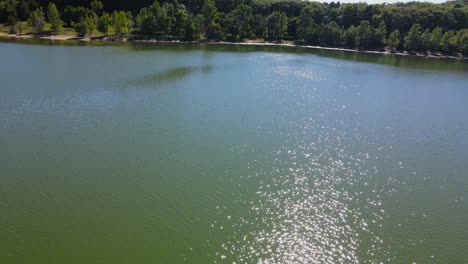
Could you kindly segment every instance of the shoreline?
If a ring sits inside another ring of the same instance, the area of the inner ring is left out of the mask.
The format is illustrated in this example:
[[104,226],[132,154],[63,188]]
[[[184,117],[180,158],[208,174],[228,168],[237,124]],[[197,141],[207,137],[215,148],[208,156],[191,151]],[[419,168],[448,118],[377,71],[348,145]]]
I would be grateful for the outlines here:
[[104,42],[141,43],[170,43],[193,44],[222,45],[235,45],[258,46],[273,46],[292,47],[299,48],[320,50],[343,51],[359,53],[376,54],[386,55],[407,56],[422,57],[442,59],[449,59],[468,60],[468,57],[462,57],[439,54],[430,54],[412,53],[404,51],[402,52],[396,52],[373,50],[360,50],[347,48],[331,47],[312,45],[304,45],[288,43],[262,42],[251,41],[241,42],[217,41],[185,41],[177,40],[135,39],[131,39],[125,38],[121,39],[117,39],[110,37],[80,37],[69,35],[53,35],[37,36],[30,34],[21,35],[7,34],[0,31],[0,37],[14,39],[31,39],[56,40],[65,41],[88,42],[99,42],[106,43]]

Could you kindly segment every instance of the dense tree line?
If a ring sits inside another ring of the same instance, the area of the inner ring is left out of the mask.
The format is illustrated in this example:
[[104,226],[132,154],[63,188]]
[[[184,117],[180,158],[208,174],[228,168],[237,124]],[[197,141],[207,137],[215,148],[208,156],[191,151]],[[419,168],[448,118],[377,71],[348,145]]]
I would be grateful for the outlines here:
[[407,3],[369,5],[365,3],[343,4],[339,2],[323,3],[295,0],[137,0],[131,1],[97,0],[0,0],[0,22],[12,25],[13,30],[18,21],[28,20],[38,34],[43,33],[45,22],[50,23],[50,32],[56,34],[61,30],[63,24],[67,27],[73,27],[79,36],[93,35],[97,30],[106,36],[111,30],[118,38],[131,33],[135,36],[162,39],[200,40],[216,40],[241,41],[247,39],[264,39],[270,41],[288,40],[303,44],[368,49],[378,49],[405,50],[419,52],[438,52],[448,54],[460,53],[468,55],[468,0],[460,0],[437,4],[413,2]]

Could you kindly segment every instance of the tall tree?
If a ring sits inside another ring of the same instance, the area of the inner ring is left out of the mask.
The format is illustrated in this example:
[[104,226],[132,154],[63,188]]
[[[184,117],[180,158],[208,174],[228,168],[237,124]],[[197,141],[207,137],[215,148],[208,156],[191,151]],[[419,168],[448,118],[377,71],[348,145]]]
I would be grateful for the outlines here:
[[367,48],[371,46],[371,42],[374,34],[374,30],[371,26],[368,20],[362,20],[358,28],[358,36],[357,43],[359,47],[363,48]]
[[104,34],[106,37],[112,24],[112,17],[107,12],[103,12],[101,16],[98,21],[97,27],[100,32]]
[[297,34],[300,39],[307,43],[312,44],[317,44],[319,39],[320,30],[319,25],[314,22],[315,7],[309,5],[304,7],[301,12],[299,18],[297,30],[298,30]]
[[8,23],[11,25],[16,23],[18,19],[17,8],[18,4],[18,0],[3,0],[5,1],[0,1],[0,22],[3,23]]
[[86,31],[85,35],[87,35],[90,37],[92,37],[93,34],[96,29],[97,23],[97,19],[93,13],[85,17],[85,18],[83,22],[86,29]]
[[359,28],[354,26],[350,26],[345,32],[343,38],[344,44],[348,47],[349,47],[353,48],[357,46],[358,42],[359,32]]
[[440,42],[440,46],[442,51],[447,54],[455,53],[457,45],[457,41],[455,33],[451,30],[445,32]]
[[44,29],[45,23],[45,17],[43,9],[42,8],[38,8],[32,12],[29,20],[29,24],[33,27],[34,32],[37,34],[42,34]]
[[120,38],[129,33],[131,23],[125,11],[114,11],[113,16],[113,25],[115,32],[116,37]]
[[56,34],[57,34],[61,31],[62,27],[62,20],[60,19],[60,15],[55,4],[53,3],[49,3],[48,8],[47,15],[48,21],[51,25],[51,33]]
[[414,24],[410,29],[406,35],[405,39],[404,37],[405,42],[404,46],[406,50],[413,51],[417,51],[421,50],[422,46],[421,35],[421,28],[420,24]]
[[[174,17],[175,19],[173,27],[173,36],[178,38],[180,39],[184,38],[186,33],[185,32],[187,28],[187,20],[189,16],[188,15],[185,9],[186,8],[178,8],[176,12]],[[192,28],[187,30],[192,30],[193,32]]]
[[96,14],[99,16],[100,14],[101,16],[104,7],[101,1],[97,0],[93,0],[90,5],[91,6],[91,10]]
[[388,45],[391,49],[393,51],[399,47],[400,43],[400,34],[399,30],[394,30],[389,36],[387,42]]
[[212,23],[216,23],[219,17],[219,13],[216,8],[214,0],[204,0],[203,6],[201,12],[202,16],[203,15],[205,26],[206,27],[210,26]]
[[87,14],[87,10],[83,7],[66,6],[63,12],[63,19],[66,25],[71,26],[72,26],[76,23],[82,22]]
[[264,16],[260,14],[256,14],[254,18],[253,27],[254,33],[257,38],[265,38],[266,26],[266,20]]
[[205,37],[209,40],[220,40],[223,36],[223,32],[221,27],[218,21],[219,17],[219,13],[216,8],[214,0],[204,0],[203,6],[201,12],[202,16],[203,14],[205,33]]
[[288,22],[288,18],[284,12],[275,11],[270,15],[267,18],[267,38],[270,40],[280,41],[284,36],[287,30]]
[[458,51],[466,56],[468,56],[468,29],[463,29],[459,31],[458,31],[456,36],[457,40]]
[[326,45],[333,46],[340,45],[342,42],[342,30],[334,20],[326,25],[322,26],[322,30],[320,34],[320,41],[322,45]]
[[437,27],[432,30],[429,40],[429,44],[432,51],[439,51],[440,49],[440,40],[441,40],[443,35],[442,28],[438,27]]
[[234,40],[243,40],[252,36],[252,25],[254,18],[252,13],[252,9],[250,6],[243,4],[239,4],[233,11],[229,13],[228,18],[230,25],[230,29],[232,36]]
[[373,45],[375,45],[377,47],[382,47],[386,44],[387,40],[386,38],[387,36],[387,30],[386,25],[384,21],[379,22],[379,26],[375,31],[373,38]]

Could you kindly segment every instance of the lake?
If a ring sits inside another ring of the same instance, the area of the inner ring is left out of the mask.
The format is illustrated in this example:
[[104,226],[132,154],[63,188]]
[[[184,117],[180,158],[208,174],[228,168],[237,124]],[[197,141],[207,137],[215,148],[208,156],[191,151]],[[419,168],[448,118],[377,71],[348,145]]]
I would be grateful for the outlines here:
[[22,41],[2,40],[0,44],[0,230],[0,263],[409,263],[466,263],[468,253],[468,61],[435,59],[281,47],[260,47],[228,45],[140,44],[83,44],[29,40]]

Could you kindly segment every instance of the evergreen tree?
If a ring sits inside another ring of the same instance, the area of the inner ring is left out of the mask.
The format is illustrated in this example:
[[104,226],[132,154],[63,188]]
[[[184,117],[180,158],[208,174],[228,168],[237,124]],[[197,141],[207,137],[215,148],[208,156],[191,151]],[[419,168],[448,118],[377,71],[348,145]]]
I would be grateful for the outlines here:
[[431,45],[430,44],[431,31],[428,27],[421,35],[421,50],[426,51],[426,52],[430,50]]
[[434,51],[440,51],[440,40],[442,39],[443,33],[441,28],[439,27],[437,27],[432,30],[429,40],[429,45],[431,50]]
[[405,39],[404,37],[405,42],[404,46],[406,50],[413,51],[417,51],[421,50],[422,46],[421,35],[421,28],[420,24],[414,24],[410,29],[406,35]]
[[447,54],[453,53],[453,52],[457,50],[457,40],[456,36],[452,30],[448,30],[450,31],[445,32],[440,42],[440,46],[442,51]]
[[400,43],[400,34],[399,30],[394,30],[389,36],[387,42],[388,45],[391,49],[393,51],[399,47]]

